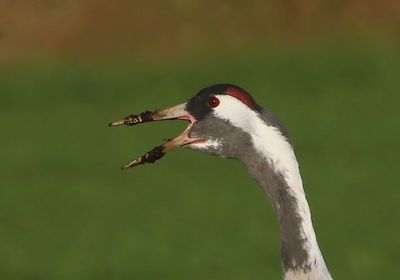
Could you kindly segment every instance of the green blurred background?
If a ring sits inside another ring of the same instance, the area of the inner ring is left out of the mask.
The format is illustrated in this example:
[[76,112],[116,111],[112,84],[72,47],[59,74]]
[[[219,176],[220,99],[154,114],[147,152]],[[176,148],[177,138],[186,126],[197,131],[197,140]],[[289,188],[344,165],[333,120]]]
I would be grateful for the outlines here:
[[400,247],[399,201],[400,193],[397,176],[399,172],[400,36],[400,5],[398,1],[349,0],[345,1],[209,1],[105,1],[51,0],[11,1],[1,0],[0,5],[0,120],[1,124],[0,201],[0,279],[281,279],[278,225],[271,208],[260,188],[251,180],[240,163],[216,158],[186,150],[175,151],[154,166],[143,166],[121,173],[120,166],[182,130],[185,123],[157,123],[131,128],[108,129],[107,123],[127,114],[183,102],[205,86],[221,82],[235,83],[250,91],[257,101],[277,114],[287,125],[293,137],[320,245],[333,276],[337,279],[394,279],[399,275]]

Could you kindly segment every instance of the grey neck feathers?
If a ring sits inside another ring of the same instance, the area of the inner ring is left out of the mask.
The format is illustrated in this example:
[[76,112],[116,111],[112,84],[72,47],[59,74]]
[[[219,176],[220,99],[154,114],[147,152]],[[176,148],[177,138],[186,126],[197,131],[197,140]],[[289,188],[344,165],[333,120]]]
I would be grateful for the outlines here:
[[[251,175],[266,192],[277,215],[280,226],[281,248],[283,270],[285,279],[306,279],[310,280],[321,279],[331,279],[318,246],[312,224],[310,210],[304,193],[298,168],[297,161],[288,163],[291,167],[291,173],[299,180],[293,180],[299,185],[289,186],[286,175],[277,171],[269,159],[264,158],[255,147],[250,135],[242,130],[233,126],[228,122],[219,118],[215,118],[210,115],[193,126],[190,137],[211,138],[203,131],[212,131],[212,136],[224,143],[216,148],[211,146],[200,150],[212,154],[240,160],[247,168]],[[270,113],[265,110],[261,116],[269,125],[278,127],[283,137],[282,141],[287,141],[288,137],[286,130],[280,122]],[[293,153],[291,146],[286,144],[288,151],[283,152]],[[280,159],[281,163],[286,163],[286,159]],[[230,141],[222,141],[225,139],[230,139]]]
[[266,193],[277,216],[280,225],[281,253],[282,263],[285,279],[332,279],[327,269],[318,245],[312,224],[310,210],[302,186],[289,186],[284,175],[276,171],[272,163],[255,152],[254,156],[241,159],[247,167],[251,175]]

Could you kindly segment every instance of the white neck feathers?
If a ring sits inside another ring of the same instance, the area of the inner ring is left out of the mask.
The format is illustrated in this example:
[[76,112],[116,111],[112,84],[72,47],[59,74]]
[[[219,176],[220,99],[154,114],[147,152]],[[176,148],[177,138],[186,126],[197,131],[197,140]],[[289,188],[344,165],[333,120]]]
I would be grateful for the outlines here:
[[[284,279],[332,279],[327,269],[318,245],[312,223],[310,210],[305,195],[297,160],[291,145],[278,128],[264,122],[258,113],[248,107],[239,100],[234,97],[227,95],[218,95],[220,102],[219,106],[214,109],[214,115],[228,121],[234,126],[249,134],[255,149],[268,163],[274,170],[278,174],[282,175],[288,188],[288,193],[297,200],[296,213],[301,219],[299,238],[304,241],[303,247],[308,254],[307,265],[300,269],[288,269],[284,271]],[[279,202],[276,207],[280,207]],[[263,186],[265,189],[269,186]],[[294,263],[293,267],[296,267]]]

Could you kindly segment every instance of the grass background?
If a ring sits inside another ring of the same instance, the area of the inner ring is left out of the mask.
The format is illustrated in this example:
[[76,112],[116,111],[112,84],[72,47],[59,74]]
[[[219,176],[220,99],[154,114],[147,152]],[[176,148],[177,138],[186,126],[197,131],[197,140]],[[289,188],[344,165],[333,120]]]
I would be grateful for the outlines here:
[[0,1],[0,279],[281,279],[278,224],[271,208],[263,193],[238,162],[216,158],[184,149],[175,151],[153,166],[143,166],[124,172],[118,168],[168,138],[177,135],[187,124],[178,122],[161,122],[135,127],[107,128],[109,122],[131,113],[177,104],[187,100],[205,86],[223,82],[235,83],[247,89],[259,103],[276,113],[286,124],[293,138],[321,249],[335,279],[393,279],[399,275],[400,248],[399,191],[397,175],[400,169],[398,144],[400,140],[399,117],[400,92],[399,1],[348,0],[329,4],[311,0],[296,3],[292,1],[183,1],[51,1]]
[[90,64],[55,61],[21,67],[9,67],[0,74],[2,147],[0,202],[0,279],[260,279],[280,277],[278,225],[272,211],[263,194],[238,162],[220,159],[187,150],[173,152],[154,166],[144,166],[125,172],[119,170],[120,166],[161,142],[163,138],[174,136],[186,126],[182,123],[157,123],[131,128],[109,129],[107,123],[126,114],[179,103],[194,95],[201,87],[221,81],[233,81],[249,90],[260,103],[277,113],[287,124],[293,137],[320,244],[330,269],[337,279],[375,279],[397,275],[400,245],[398,215],[399,191],[397,185],[399,128],[398,112],[400,81],[400,57],[396,51],[331,50],[312,52],[277,51],[269,56],[222,57],[198,61],[164,61],[149,65],[129,62]]

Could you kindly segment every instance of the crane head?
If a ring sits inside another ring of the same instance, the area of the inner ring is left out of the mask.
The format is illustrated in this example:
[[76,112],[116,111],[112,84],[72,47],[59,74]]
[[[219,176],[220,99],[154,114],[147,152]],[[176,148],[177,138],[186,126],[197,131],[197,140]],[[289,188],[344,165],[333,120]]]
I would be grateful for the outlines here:
[[[153,163],[165,155],[169,151],[179,147],[184,147],[223,157],[234,158],[239,158],[245,148],[252,144],[248,133],[257,133],[256,128],[252,128],[253,118],[260,118],[260,113],[263,109],[254,100],[249,93],[237,86],[230,84],[217,84],[203,89],[198,93],[186,102],[169,108],[152,111],[146,111],[140,114],[134,115],[130,115],[122,119],[110,123],[109,126],[131,125],[135,125],[146,122],[164,120],[184,120],[189,122],[188,127],[178,136],[155,148],[133,161],[124,166],[123,169],[129,168],[146,163]],[[245,131],[242,127],[246,127]]]

